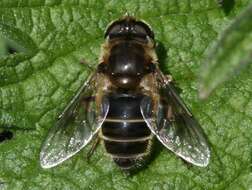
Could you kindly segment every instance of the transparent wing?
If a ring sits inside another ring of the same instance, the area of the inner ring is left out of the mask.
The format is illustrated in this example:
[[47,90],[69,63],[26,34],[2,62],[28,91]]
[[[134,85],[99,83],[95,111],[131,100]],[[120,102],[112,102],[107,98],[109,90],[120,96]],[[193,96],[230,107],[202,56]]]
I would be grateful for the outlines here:
[[109,108],[108,101],[103,97],[102,104],[98,110],[95,102],[94,91],[95,93],[94,80],[94,74],[81,88],[60,116],[56,124],[52,128],[49,132],[47,137],[44,142],[40,154],[40,163],[43,168],[50,168],[55,166],[61,163],[69,158],[75,154],[88,144],[94,135],[97,133],[106,117]]
[[210,156],[210,152],[208,144],[203,131],[200,126],[182,100],[178,95],[173,87],[169,82],[165,86],[161,87],[160,92],[160,97],[158,105],[157,111],[153,111],[153,107],[154,103],[152,98],[146,96],[143,100],[141,104],[141,111],[144,118],[152,132],[156,135],[160,142],[167,148],[185,160],[195,165],[203,167],[207,166],[209,162]]

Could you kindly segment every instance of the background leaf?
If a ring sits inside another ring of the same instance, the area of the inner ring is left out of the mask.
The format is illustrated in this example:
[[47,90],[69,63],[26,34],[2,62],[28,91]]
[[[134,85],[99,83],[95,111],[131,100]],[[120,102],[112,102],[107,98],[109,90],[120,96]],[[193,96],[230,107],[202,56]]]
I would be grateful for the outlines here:
[[234,78],[239,74],[241,70],[245,69],[247,65],[252,63],[252,7],[251,3],[250,6],[237,17],[231,24],[223,33],[220,38],[217,42],[210,50],[206,58],[203,62],[201,75],[200,92],[200,96],[205,99],[215,88],[226,80]]
[[[6,130],[12,130],[14,137],[10,140],[2,141],[0,145],[0,189],[132,189],[231,189],[248,189],[252,188],[251,163],[251,126],[252,122],[251,79],[251,68],[237,78],[235,83],[231,83],[217,92],[206,102],[198,102],[196,84],[200,63],[206,48],[214,41],[222,29],[227,26],[234,17],[250,3],[244,0],[237,0],[228,13],[213,0],[203,0],[197,1],[179,0],[164,1],[160,0],[120,1],[84,1],[32,0],[28,1],[18,0],[8,1],[0,0],[0,28],[1,35],[23,47],[24,52],[18,52],[0,59],[0,127]],[[84,157],[90,147],[85,148],[82,152],[58,167],[47,170],[41,169],[39,163],[39,156],[40,146],[48,130],[55,122],[55,118],[62,110],[89,74],[88,68],[79,61],[85,59],[92,68],[96,66],[100,50],[100,45],[103,41],[103,32],[109,22],[122,16],[126,11],[148,22],[154,29],[159,45],[158,49],[162,70],[171,73],[182,91],[181,95],[195,114],[207,135],[212,149],[212,156],[210,165],[206,168],[190,166],[158,144],[152,161],[147,167],[133,176],[127,176],[119,170],[105,153],[103,146],[100,146],[89,164]]]

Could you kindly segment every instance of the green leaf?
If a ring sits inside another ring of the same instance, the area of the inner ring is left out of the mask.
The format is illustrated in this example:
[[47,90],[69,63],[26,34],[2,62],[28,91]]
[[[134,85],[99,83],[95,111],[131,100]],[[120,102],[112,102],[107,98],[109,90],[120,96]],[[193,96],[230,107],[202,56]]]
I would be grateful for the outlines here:
[[247,65],[252,63],[251,59],[252,59],[252,4],[235,19],[231,24],[223,33],[217,43],[210,49],[206,58],[203,62],[201,75],[200,92],[200,96],[205,99],[216,87],[225,81],[231,78],[235,78],[239,74],[241,70],[245,69]]
[[[0,30],[2,35],[22,46],[25,51],[5,57],[0,59],[0,127],[13,132],[13,139],[0,142],[0,189],[120,189],[186,189],[208,190],[217,189],[243,190],[252,188],[251,162],[252,108],[251,68],[237,77],[236,83],[231,83],[218,91],[206,102],[199,102],[197,98],[197,77],[201,60],[206,49],[217,37],[222,29],[227,26],[237,14],[248,5],[248,1],[242,0],[237,0],[228,14],[213,0],[190,1],[186,0],[176,0],[164,1],[160,0],[120,1],[86,1],[32,0],[28,1],[20,0],[0,0]],[[41,144],[46,135],[49,128],[55,123],[56,117],[62,111],[76,91],[85,80],[90,72],[87,66],[80,64],[80,60],[84,60],[94,69],[97,64],[104,31],[108,23],[122,16],[125,11],[147,21],[153,28],[159,43],[158,52],[163,72],[172,74],[177,84],[182,90],[181,95],[201,124],[210,142],[212,151],[210,164],[207,168],[191,167],[159,144],[154,151],[153,158],[148,166],[133,176],[127,176],[119,170],[105,152],[103,146],[99,146],[89,164],[85,158],[90,146],[58,167],[46,170],[41,168],[39,164],[39,153]]]

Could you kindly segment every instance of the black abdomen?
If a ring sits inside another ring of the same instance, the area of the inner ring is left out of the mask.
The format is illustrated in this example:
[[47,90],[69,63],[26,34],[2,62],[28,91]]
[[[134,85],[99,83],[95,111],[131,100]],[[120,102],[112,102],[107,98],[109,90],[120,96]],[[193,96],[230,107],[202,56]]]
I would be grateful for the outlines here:
[[126,94],[110,94],[108,97],[110,103],[110,107],[109,112],[105,121],[102,127],[102,133],[105,147],[108,153],[111,154],[116,164],[123,169],[127,170],[134,169],[141,165],[145,159],[148,155],[151,144],[151,132],[143,119],[142,115],[140,111],[140,105],[141,101],[144,96],[142,95],[135,96]]

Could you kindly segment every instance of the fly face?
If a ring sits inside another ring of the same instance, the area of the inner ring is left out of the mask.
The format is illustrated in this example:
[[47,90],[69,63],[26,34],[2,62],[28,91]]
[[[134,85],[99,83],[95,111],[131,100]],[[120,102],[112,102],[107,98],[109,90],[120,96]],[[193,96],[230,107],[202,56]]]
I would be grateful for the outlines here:
[[148,43],[148,38],[154,39],[154,34],[151,29],[150,26],[142,21],[137,21],[135,18],[127,16],[117,21],[113,22],[108,27],[105,33],[105,38],[109,36],[109,40],[120,39],[122,38],[127,39],[131,39],[138,40],[143,43]]
[[[154,34],[151,29],[147,24],[132,17],[127,16],[110,24],[105,33],[105,42],[102,47],[102,51],[99,65],[97,69],[80,89],[73,98],[59,117],[57,122],[50,131],[42,147],[40,155],[40,163],[43,168],[49,168],[57,165],[61,163],[74,155],[87,145],[94,138],[99,138],[103,140],[107,151],[121,168],[132,168],[133,165],[138,165],[137,160],[143,160],[150,151],[151,140],[154,135],[167,148],[183,159],[195,165],[204,167],[208,165],[210,157],[210,150],[203,132],[190,111],[179,96],[169,79],[160,71],[155,50]],[[99,130],[101,135],[98,137]]]

